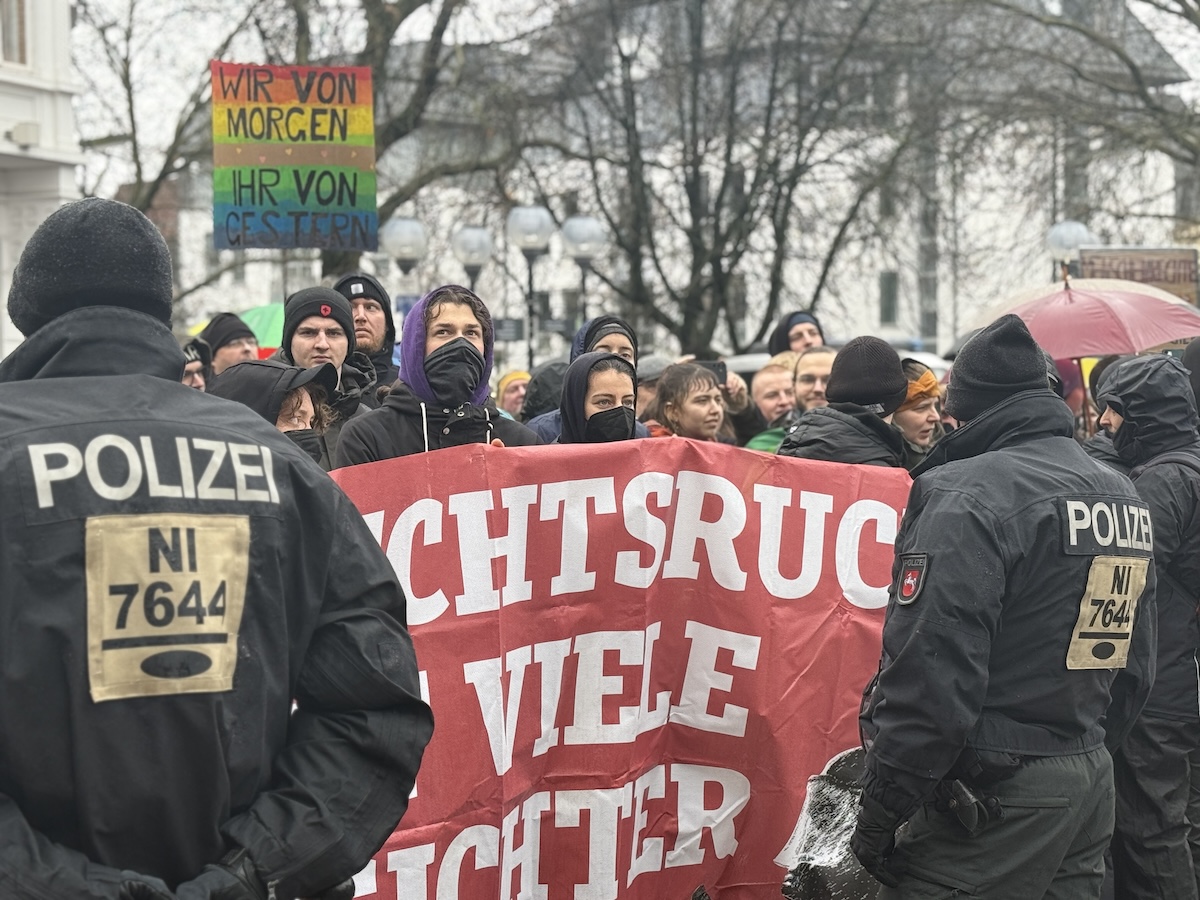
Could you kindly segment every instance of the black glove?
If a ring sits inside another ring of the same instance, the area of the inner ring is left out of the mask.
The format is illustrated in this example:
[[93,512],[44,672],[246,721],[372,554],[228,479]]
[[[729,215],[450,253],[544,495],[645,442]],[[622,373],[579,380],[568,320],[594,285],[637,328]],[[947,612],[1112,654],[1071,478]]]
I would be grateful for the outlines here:
[[152,880],[126,880],[120,886],[120,900],[175,900],[174,895],[167,889],[166,884],[154,879]]
[[327,889],[311,897],[311,900],[353,900],[355,892],[355,888],[353,879],[348,879],[343,882]]
[[863,794],[855,830],[851,839],[851,850],[865,869],[881,883],[892,888],[899,886],[898,875],[903,871],[902,860],[893,852],[895,848],[894,834],[901,820],[875,800]]
[[176,892],[177,900],[267,900],[268,893],[266,886],[259,877],[250,858],[244,849],[238,848],[225,856],[218,865],[206,865],[198,877],[179,886]]

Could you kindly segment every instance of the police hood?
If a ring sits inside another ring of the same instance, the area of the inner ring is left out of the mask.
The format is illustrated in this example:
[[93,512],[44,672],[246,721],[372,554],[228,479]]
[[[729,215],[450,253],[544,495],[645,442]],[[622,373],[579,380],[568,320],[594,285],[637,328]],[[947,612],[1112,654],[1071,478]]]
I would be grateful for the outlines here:
[[1133,358],[1116,364],[1107,372],[1098,400],[1111,407],[1124,418],[1113,438],[1113,445],[1117,452],[1128,464],[1136,466],[1164,452],[1192,445],[1200,438],[1195,400],[1191,391],[1187,371],[1180,362],[1166,355],[1153,355]]

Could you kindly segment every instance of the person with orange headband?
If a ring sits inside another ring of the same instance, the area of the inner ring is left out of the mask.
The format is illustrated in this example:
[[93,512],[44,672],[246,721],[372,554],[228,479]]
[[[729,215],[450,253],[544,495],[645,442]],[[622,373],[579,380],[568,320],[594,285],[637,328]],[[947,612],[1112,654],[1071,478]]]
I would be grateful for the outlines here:
[[906,399],[894,414],[893,423],[903,433],[905,449],[904,466],[910,471],[923,460],[928,452],[944,434],[938,405],[941,389],[936,376],[930,368],[912,358],[904,358],[902,365],[908,384]]

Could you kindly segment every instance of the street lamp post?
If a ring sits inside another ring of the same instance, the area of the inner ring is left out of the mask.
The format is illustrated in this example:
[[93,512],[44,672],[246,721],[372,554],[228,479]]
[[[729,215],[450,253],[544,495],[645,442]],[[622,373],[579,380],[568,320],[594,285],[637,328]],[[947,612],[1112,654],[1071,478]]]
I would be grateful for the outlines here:
[[490,233],[486,228],[478,226],[464,226],[457,231],[452,239],[452,249],[455,256],[463,266],[469,279],[469,287],[474,291],[477,279],[484,264],[492,257],[492,241]]
[[507,235],[510,242],[520,249],[527,262],[527,330],[526,335],[528,368],[532,370],[534,363],[533,331],[535,318],[534,303],[534,280],[533,267],[536,259],[547,252],[550,238],[554,231],[554,220],[546,208],[538,206],[513,207],[507,218]]
[[386,252],[397,262],[406,277],[427,252],[428,242],[424,226],[415,219],[403,217],[393,217],[379,230],[379,239]]
[[587,275],[591,268],[592,261],[602,252],[607,241],[607,236],[603,224],[595,217],[583,215],[576,215],[568,218],[563,224],[561,230],[565,252],[574,259],[580,270],[580,314],[585,323],[588,319],[587,296]]
[[1046,245],[1054,262],[1052,281],[1061,277],[1066,282],[1071,274],[1071,264],[1079,257],[1079,250],[1082,245],[1097,242],[1085,224],[1074,220],[1064,220],[1053,225],[1048,231],[1046,237]]

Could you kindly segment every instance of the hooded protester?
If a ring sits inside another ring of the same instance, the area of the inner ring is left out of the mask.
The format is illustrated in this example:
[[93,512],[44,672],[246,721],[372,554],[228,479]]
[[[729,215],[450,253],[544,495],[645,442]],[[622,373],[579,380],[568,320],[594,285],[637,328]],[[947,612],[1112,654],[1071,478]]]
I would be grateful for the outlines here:
[[170,328],[173,290],[171,257],[163,237],[141,211],[95,197],[59,207],[31,235],[13,273],[7,311],[27,339],[0,363],[0,488],[12,502],[0,525],[0,734],[0,884],[5,898],[87,898],[93,900],[341,899],[404,813],[432,727],[407,629],[405,599],[394,570],[350,500],[295,446],[250,409],[181,385],[184,356]]
[[1149,507],[1149,530],[1153,537],[1153,565],[1157,575],[1157,674],[1143,712],[1113,758],[1116,787],[1116,825],[1111,848],[1116,897],[1136,899],[1196,895],[1196,876],[1189,845],[1189,828],[1186,813],[1192,786],[1189,755],[1200,745],[1200,688],[1197,671],[1197,650],[1200,646],[1197,609],[1200,604],[1200,423],[1187,369],[1171,356],[1157,354],[1131,358],[1112,366],[1100,384],[1099,397],[1105,409],[1100,422],[1111,431],[1114,449],[1128,466],[1136,490]]
[[209,393],[247,406],[271,423],[319,464],[321,455],[320,436],[328,426],[333,414],[325,399],[333,395],[337,386],[337,371],[332,364],[326,363],[307,369],[289,365],[278,360],[269,359],[244,362],[230,367],[212,383]]
[[[572,341],[570,356],[572,362],[585,352],[599,351],[613,353],[620,356],[636,367],[639,353],[638,341],[635,331],[624,319],[609,315],[602,315],[589,320],[577,332]],[[526,420],[528,427],[536,432],[543,442],[552,443],[558,438],[562,427],[559,405],[560,395],[549,410]],[[644,437],[649,434],[644,427],[639,427],[637,437]],[[530,400],[527,394],[526,403]]]
[[527,425],[534,419],[552,410],[557,410],[561,395],[566,370],[570,361],[564,357],[557,357],[536,365],[531,372],[521,410],[520,420]]
[[564,382],[560,410],[563,429],[557,443],[596,443],[631,439],[635,436],[637,376],[632,364],[622,357],[607,352],[589,352],[580,355],[568,368]]
[[369,274],[357,272],[342,277],[333,285],[333,289],[344,296],[350,304],[352,309],[356,349],[370,359],[376,375],[376,386],[391,386],[398,377],[398,368],[393,361],[396,334],[391,299],[381,283]]
[[[1132,467],[1118,454],[1113,444],[1113,436],[1098,420],[1095,432],[1083,442],[1082,446],[1089,456],[1127,475]],[[1100,398],[1107,379],[1115,370],[1117,363],[1133,357],[1112,355],[1103,358],[1096,363],[1089,376],[1089,393],[1102,420],[1105,407]]]
[[271,358],[304,368],[330,362],[339,372],[338,388],[327,402],[335,414],[334,420],[318,439],[321,445],[320,464],[327,472],[334,467],[342,430],[346,423],[375,406],[375,369],[369,357],[357,350],[353,311],[349,303],[340,293],[326,287],[309,287],[296,292],[287,299],[281,346]]
[[805,410],[779,448],[778,455],[847,463],[902,467],[904,460],[904,443],[900,431],[890,423],[892,415],[905,401],[909,386],[897,352],[883,340],[873,336],[863,336],[852,340],[834,356],[826,392],[830,405]]
[[344,429],[337,459],[340,467],[468,444],[501,442],[505,446],[523,446],[542,443],[528,428],[500,414],[489,396],[489,381],[493,364],[494,334],[491,316],[482,300],[466,287],[446,284],[427,293],[406,316],[401,339],[400,378],[379,408],[357,418]]
[[864,867],[892,889],[881,896],[1099,897],[1113,814],[1112,748],[1132,726],[1154,679],[1154,542],[1144,520],[1147,510],[1127,479],[1090,459],[1074,439],[1072,413],[1048,387],[1045,360],[1023,321],[1007,314],[968,340],[955,359],[947,399],[948,412],[963,424],[936,444],[917,469],[898,533],[878,673],[865,695],[860,722],[866,753],[862,798],[851,846]]
[[768,340],[768,351],[772,356],[787,351],[801,352],[811,347],[826,344],[824,333],[818,319],[810,312],[794,312],[781,318]]

